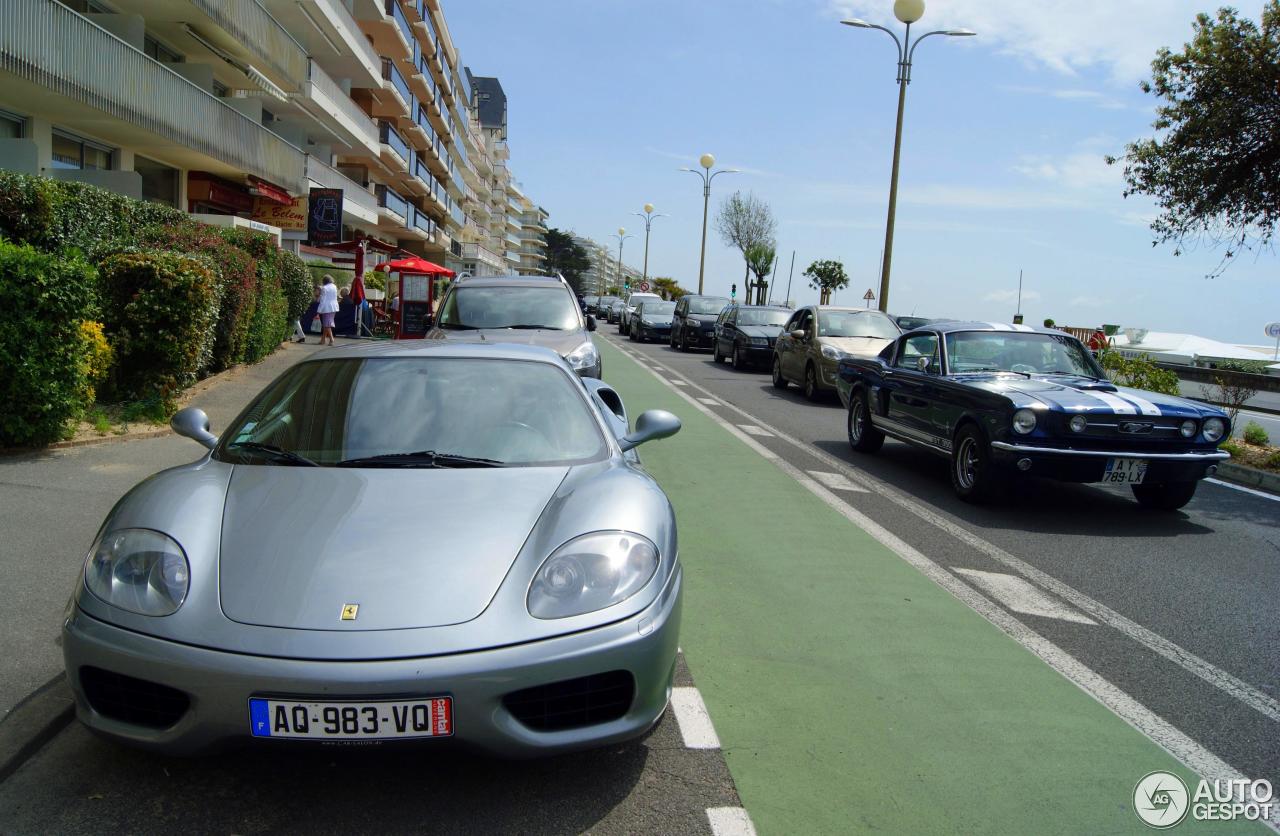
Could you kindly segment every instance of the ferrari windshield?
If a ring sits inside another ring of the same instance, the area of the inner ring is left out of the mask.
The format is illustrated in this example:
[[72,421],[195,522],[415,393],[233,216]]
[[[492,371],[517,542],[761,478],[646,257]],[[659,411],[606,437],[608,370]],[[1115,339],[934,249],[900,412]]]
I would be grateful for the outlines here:
[[742,326],[772,326],[781,327],[785,324],[793,312],[789,310],[781,309],[743,309],[738,312],[737,325]]
[[446,329],[502,329],[507,328],[561,330],[572,330],[581,328],[576,300],[559,282],[548,282],[545,287],[531,286],[458,286],[449,295],[439,316],[439,327]]
[[886,339],[895,339],[899,336],[900,330],[889,316],[877,311],[820,311],[818,316],[819,328],[819,336],[840,338],[863,337]]
[[406,358],[335,359],[297,364],[265,390],[225,433],[214,455],[218,460],[241,464],[290,466],[451,467],[564,465],[599,459],[606,451],[604,438],[579,385],[562,370],[547,363],[514,360],[416,357]]
[[700,297],[689,300],[688,313],[693,314],[718,314],[729,302],[728,298],[718,297]]
[[1079,341],[1068,335],[995,331],[967,331],[946,334],[946,344],[950,374],[989,371],[1005,371],[1019,373],[1062,374],[1101,378],[1103,373]]

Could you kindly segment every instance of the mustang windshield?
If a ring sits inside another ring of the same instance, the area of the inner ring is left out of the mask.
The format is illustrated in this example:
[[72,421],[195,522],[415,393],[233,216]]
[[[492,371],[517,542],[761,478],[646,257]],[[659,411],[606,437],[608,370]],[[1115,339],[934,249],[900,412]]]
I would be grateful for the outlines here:
[[720,297],[704,297],[691,299],[689,303],[688,310],[688,314],[719,314],[724,307],[729,304],[729,299]]
[[738,326],[783,326],[794,312],[788,310],[744,309],[739,311],[737,322]]
[[886,315],[877,311],[854,312],[850,311],[820,311],[818,315],[819,321],[819,336],[832,337],[866,337],[886,339],[896,339],[901,332],[894,322]]
[[439,327],[446,329],[497,329],[510,328],[564,330],[574,330],[580,328],[577,303],[559,282],[550,283],[545,287],[458,286],[449,296],[439,316]]
[[224,435],[214,458],[238,464],[299,466],[436,467],[480,467],[577,464],[604,456],[605,443],[591,409],[570,377],[556,367],[538,362],[450,358],[346,358],[299,363],[264,391]]
[[1061,335],[1036,333],[990,331],[951,332],[945,336],[950,370],[951,374],[982,371],[1005,371],[1029,374],[1059,374],[1103,378],[1103,373],[1076,338],[1065,334]]

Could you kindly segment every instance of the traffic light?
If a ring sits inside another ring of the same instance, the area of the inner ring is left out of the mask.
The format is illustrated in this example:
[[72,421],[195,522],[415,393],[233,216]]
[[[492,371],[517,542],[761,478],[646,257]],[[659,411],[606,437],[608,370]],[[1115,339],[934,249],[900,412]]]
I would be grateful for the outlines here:
[[736,298],[736,283],[735,283],[731,285],[731,299]]

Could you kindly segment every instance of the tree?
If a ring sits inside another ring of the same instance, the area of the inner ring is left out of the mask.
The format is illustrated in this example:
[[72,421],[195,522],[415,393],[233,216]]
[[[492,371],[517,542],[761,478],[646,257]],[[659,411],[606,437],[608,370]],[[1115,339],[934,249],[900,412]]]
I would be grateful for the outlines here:
[[1258,393],[1258,383],[1248,375],[1266,375],[1268,363],[1261,361],[1237,360],[1221,360],[1214,365],[1215,373],[1212,377],[1212,385],[1201,385],[1202,395],[1207,401],[1222,405],[1226,410],[1234,426],[1240,409]]
[[583,288],[582,274],[591,270],[592,264],[589,253],[580,245],[574,242],[571,235],[558,229],[553,228],[548,230],[545,236],[545,250],[546,254],[545,271],[550,274],[561,273],[577,293],[594,292],[594,288]]
[[656,277],[648,280],[655,290],[666,299],[672,301],[677,300],[690,292],[678,285],[677,281],[673,278],[669,277]]
[[754,245],[765,243],[773,244],[776,230],[776,221],[768,204],[751,193],[737,191],[723,201],[715,219],[715,227],[725,244],[739,249],[746,263],[744,278],[748,283],[747,292],[743,297],[749,301],[750,295],[749,275],[751,267],[747,254]]
[[832,292],[848,287],[849,281],[842,263],[836,260],[819,260],[814,262],[804,271],[803,275],[810,279],[810,287],[820,291],[820,304],[829,304]]
[[[772,241],[763,241],[752,245],[744,254],[749,268],[756,276],[755,288],[757,293],[756,304],[763,304],[767,302],[768,275],[773,266],[776,255],[776,247]],[[747,302],[751,301],[747,296]]]
[[1201,13],[1193,25],[1193,37],[1178,54],[1162,47],[1152,64],[1152,81],[1141,83],[1142,90],[1166,101],[1156,109],[1155,137],[1128,143],[1124,155],[1125,196],[1143,194],[1154,198],[1161,212],[1151,224],[1155,245],[1173,242],[1176,256],[1200,242],[1214,247],[1226,242],[1225,256],[1211,275],[1218,275],[1242,249],[1269,246],[1280,218],[1280,0],[1267,0],[1263,9],[1261,29],[1229,7],[1219,9],[1216,20]]

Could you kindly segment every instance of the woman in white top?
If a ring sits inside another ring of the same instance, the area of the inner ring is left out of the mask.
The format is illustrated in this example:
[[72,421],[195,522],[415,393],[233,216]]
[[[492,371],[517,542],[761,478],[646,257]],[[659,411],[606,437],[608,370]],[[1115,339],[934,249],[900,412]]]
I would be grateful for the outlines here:
[[322,329],[321,344],[334,345],[333,335],[334,319],[339,309],[337,294],[337,288],[331,276],[326,274],[323,278],[323,284],[321,288],[317,312],[321,319]]

